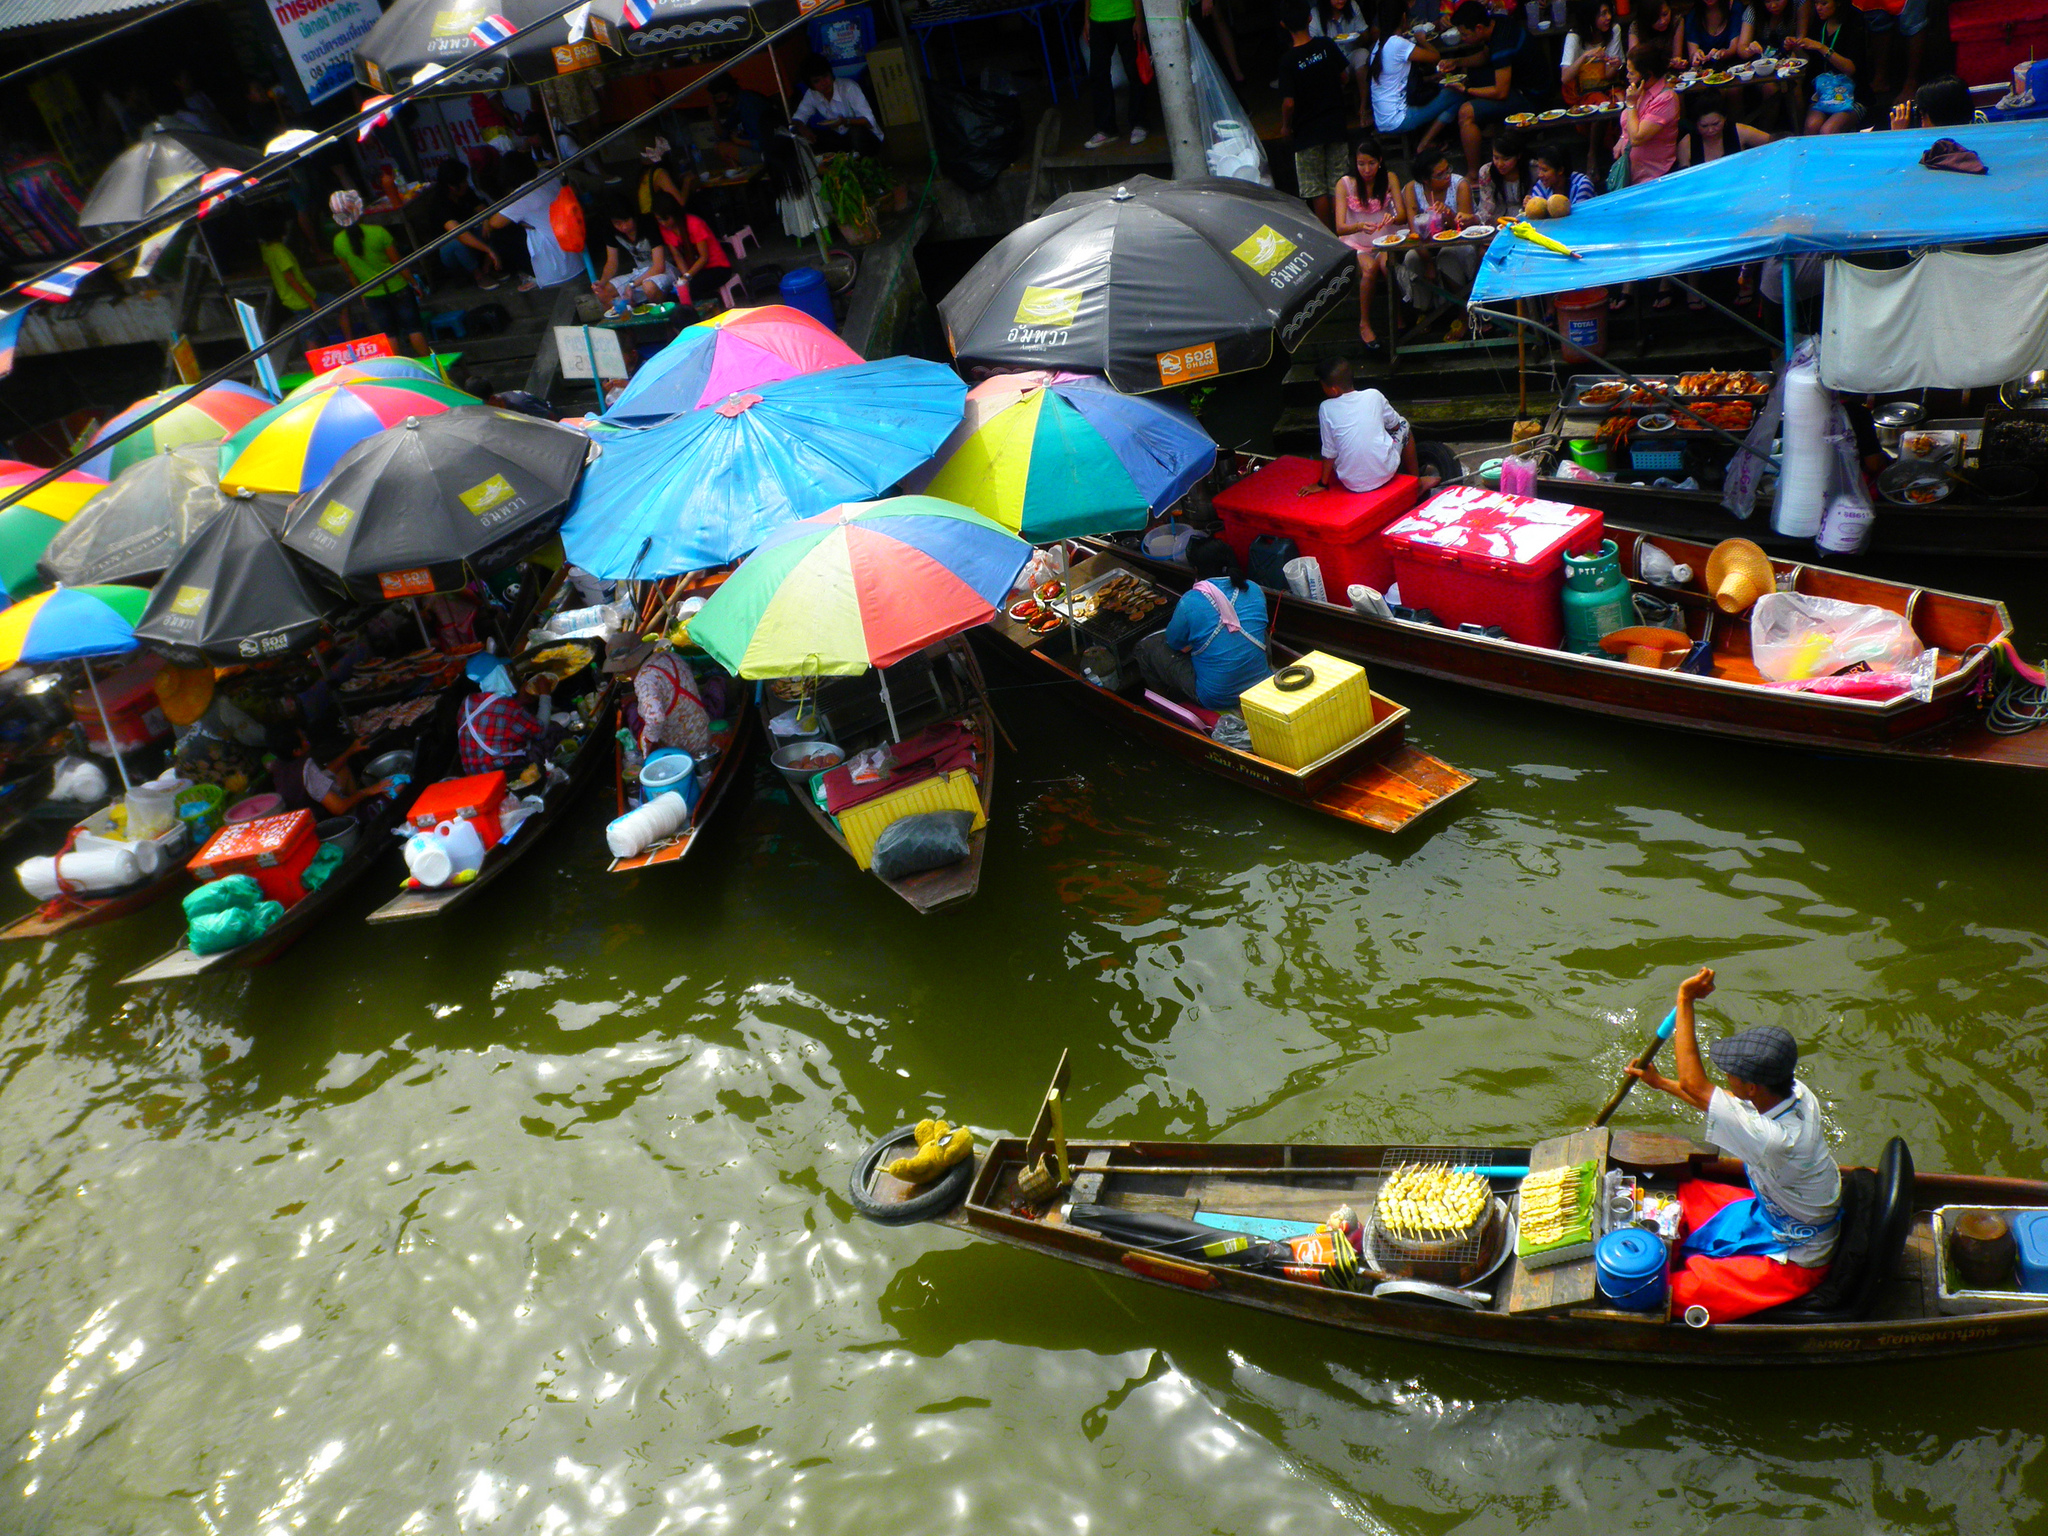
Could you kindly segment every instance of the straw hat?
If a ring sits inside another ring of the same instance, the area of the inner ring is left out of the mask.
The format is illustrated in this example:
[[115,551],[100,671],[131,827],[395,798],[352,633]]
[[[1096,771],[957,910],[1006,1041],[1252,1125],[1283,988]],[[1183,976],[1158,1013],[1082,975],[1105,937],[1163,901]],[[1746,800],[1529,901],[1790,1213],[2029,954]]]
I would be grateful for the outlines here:
[[166,665],[155,679],[155,691],[166,719],[174,726],[186,726],[198,720],[211,703],[214,693],[215,673],[211,667],[184,668]]
[[1599,643],[1602,651],[1621,657],[1631,664],[1662,670],[1676,669],[1694,643],[1685,632],[1665,628],[1637,626],[1613,631],[1601,637]]
[[1745,612],[1763,595],[1775,590],[1775,576],[1768,557],[1758,545],[1745,539],[1735,538],[1722,541],[1708,556],[1704,583],[1721,610],[1732,615]]

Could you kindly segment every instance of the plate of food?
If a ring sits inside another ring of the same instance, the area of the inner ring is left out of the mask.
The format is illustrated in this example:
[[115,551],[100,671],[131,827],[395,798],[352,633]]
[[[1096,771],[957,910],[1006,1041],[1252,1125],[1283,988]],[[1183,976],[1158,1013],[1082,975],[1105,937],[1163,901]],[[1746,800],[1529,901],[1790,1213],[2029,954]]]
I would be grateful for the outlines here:
[[1638,417],[1636,424],[1638,430],[1647,433],[1659,433],[1671,430],[1675,424],[1674,416],[1665,412],[1649,412]]
[[1042,605],[1034,599],[1026,598],[1011,605],[1008,610],[1009,618],[1019,622],[1028,623],[1037,618],[1045,611]]
[[1508,116],[1505,120],[1507,124],[1517,127],[1527,126],[1537,120],[1536,114],[1529,112],[1517,112]]
[[1541,122],[1552,122],[1562,120],[1569,114],[1563,109],[1550,109],[1539,114],[1537,120]]
[[1047,634],[1062,626],[1066,620],[1058,613],[1051,610],[1045,610],[1028,622],[1029,631],[1034,634]]
[[1466,227],[1461,233],[1461,238],[1472,240],[1487,238],[1495,234],[1497,229],[1496,225],[1485,223],[1478,223]]
[[1735,77],[1731,72],[1723,70],[1709,72],[1702,77],[1702,83],[1711,86],[1719,86],[1731,83]]
[[1435,241],[1442,243],[1454,242],[1462,238],[1461,231],[1454,229],[1438,231],[1434,236]]
[[1453,72],[1442,76],[1440,83],[1447,86],[1462,86],[1466,83],[1467,77],[1465,73]]
[[1391,232],[1375,237],[1371,243],[1377,248],[1385,248],[1404,243],[1410,238],[1409,232],[1403,230]]
[[1595,104],[1583,104],[1567,109],[1567,116],[1571,118],[1581,118],[1597,115],[1601,109]]
[[1619,401],[1629,386],[1622,381],[1607,381],[1586,386],[1580,392],[1577,403],[1587,405],[1610,405]]

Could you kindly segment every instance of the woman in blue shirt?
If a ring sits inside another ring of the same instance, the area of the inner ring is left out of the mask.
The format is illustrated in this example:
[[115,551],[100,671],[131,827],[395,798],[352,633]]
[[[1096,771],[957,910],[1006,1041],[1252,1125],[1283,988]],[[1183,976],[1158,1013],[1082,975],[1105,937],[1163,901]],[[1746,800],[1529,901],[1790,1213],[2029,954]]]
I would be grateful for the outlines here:
[[1216,711],[1235,710],[1241,693],[1272,674],[1267,658],[1268,616],[1263,590],[1247,581],[1228,545],[1218,538],[1196,542],[1189,554],[1199,581],[1179,601],[1165,630],[1144,637],[1135,649],[1138,665],[1147,687],[1168,697]]

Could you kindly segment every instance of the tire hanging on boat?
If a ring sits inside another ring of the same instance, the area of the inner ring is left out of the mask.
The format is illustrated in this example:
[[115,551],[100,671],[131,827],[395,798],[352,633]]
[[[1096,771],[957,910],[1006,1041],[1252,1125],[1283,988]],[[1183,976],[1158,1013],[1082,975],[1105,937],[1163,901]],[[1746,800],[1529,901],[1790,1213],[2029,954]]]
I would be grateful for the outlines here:
[[947,1169],[919,1194],[899,1202],[878,1201],[871,1192],[875,1176],[884,1161],[907,1148],[915,1148],[915,1125],[899,1128],[872,1144],[858,1159],[849,1181],[849,1197],[857,1214],[875,1223],[890,1226],[916,1224],[943,1215],[964,1199],[972,1180],[977,1160],[971,1156]]

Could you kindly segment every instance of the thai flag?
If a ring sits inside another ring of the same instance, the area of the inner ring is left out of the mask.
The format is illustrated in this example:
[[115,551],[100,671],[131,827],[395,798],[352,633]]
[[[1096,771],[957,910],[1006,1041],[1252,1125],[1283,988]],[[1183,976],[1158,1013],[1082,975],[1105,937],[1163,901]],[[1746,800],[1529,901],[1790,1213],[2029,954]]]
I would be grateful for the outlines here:
[[512,38],[519,30],[515,24],[500,13],[487,16],[470,30],[469,37],[480,48],[487,48]]
[[0,318],[0,379],[9,376],[14,366],[18,337],[29,306],[25,305]]
[[70,264],[56,272],[24,284],[19,291],[29,297],[55,303],[64,303],[72,298],[81,282],[100,267],[100,262],[80,261]]
[[203,218],[219,206],[227,201],[232,194],[227,190],[243,178],[240,172],[223,168],[205,173],[199,180],[199,189],[212,194],[201,201],[197,210],[197,216]]
[[369,98],[363,103],[362,110],[373,114],[362,122],[358,130],[359,142],[367,141],[375,129],[389,124],[395,119],[398,109],[391,95],[377,95]]
[[652,23],[654,16],[651,0],[624,0],[622,11],[622,19],[635,29],[647,27]]

